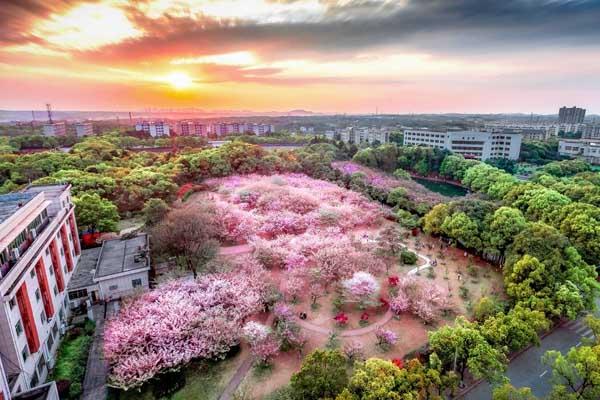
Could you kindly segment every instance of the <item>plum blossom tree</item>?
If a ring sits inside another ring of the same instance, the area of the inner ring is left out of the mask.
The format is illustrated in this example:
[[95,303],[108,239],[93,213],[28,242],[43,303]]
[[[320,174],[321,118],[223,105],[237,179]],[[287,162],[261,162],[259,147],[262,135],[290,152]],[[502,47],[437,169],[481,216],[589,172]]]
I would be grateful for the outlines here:
[[398,337],[396,333],[390,330],[380,327],[375,331],[375,335],[377,339],[377,345],[385,351],[389,350],[392,346],[396,344]]
[[107,322],[104,334],[104,353],[110,369],[108,385],[126,390],[140,386],[160,372],[177,368],[195,358],[218,359],[224,357],[231,347],[239,343],[241,329],[245,319],[263,308],[266,292],[267,274],[254,264],[241,262],[233,273],[211,274],[195,280],[180,279],[169,282],[124,304],[119,314]]
[[373,299],[377,297],[380,289],[380,285],[374,276],[366,272],[360,271],[353,274],[352,278],[343,281],[342,284],[346,293],[346,298],[352,301],[358,302],[359,306],[363,308],[373,301]]
[[248,342],[250,344],[253,355],[262,363],[268,363],[279,351],[280,345],[270,328],[264,325],[254,321],[250,321],[244,325],[242,332],[244,337]]
[[427,323],[431,322],[439,318],[441,312],[453,308],[447,292],[438,285],[430,281],[410,276],[399,278],[396,286],[397,294],[390,300],[390,308],[394,313],[399,314],[407,311],[416,315]]

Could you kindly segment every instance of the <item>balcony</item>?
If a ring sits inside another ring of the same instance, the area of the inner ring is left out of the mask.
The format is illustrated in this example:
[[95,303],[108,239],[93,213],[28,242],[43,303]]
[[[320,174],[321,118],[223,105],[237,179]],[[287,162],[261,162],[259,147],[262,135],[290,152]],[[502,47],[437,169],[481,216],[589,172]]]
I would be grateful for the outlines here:
[[[7,254],[8,261],[0,265],[0,283],[16,267],[20,265],[25,265],[32,261],[35,256],[50,239],[51,235],[56,234],[57,230],[52,228],[57,226],[64,220],[71,208],[63,209],[55,216],[50,216],[43,220],[41,224],[37,226],[35,235],[28,231],[26,239],[19,247],[18,257],[15,256],[12,249],[8,248],[3,251]],[[58,224],[53,223],[58,220]]]

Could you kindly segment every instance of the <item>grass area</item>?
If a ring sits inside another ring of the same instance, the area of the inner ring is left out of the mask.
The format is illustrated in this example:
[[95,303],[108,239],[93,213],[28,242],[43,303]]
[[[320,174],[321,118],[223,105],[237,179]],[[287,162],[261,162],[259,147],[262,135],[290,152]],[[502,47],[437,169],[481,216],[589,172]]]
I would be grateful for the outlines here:
[[[216,400],[221,394],[243,359],[242,355],[239,352],[237,355],[222,361],[202,361],[194,362],[182,370],[176,373],[178,375],[177,379],[184,385],[180,389],[169,395],[160,397],[157,392],[164,388],[165,382],[157,379],[142,387],[141,390],[131,390],[127,392],[122,391],[117,394],[115,390],[111,390],[108,399],[131,400],[155,400],[159,399],[182,400]],[[181,373],[186,378],[182,380]]]
[[78,399],[82,392],[82,385],[85,375],[85,370],[90,347],[93,341],[93,334],[95,326],[93,322],[88,320],[83,326],[73,328],[67,335],[62,342],[59,348],[56,363],[52,375],[52,380],[59,381],[69,381],[70,385],[67,391],[65,386],[65,392],[61,394],[61,398]]
[[138,215],[133,217],[125,219],[120,220],[117,228],[118,232],[128,229],[140,227],[144,223],[142,215]]

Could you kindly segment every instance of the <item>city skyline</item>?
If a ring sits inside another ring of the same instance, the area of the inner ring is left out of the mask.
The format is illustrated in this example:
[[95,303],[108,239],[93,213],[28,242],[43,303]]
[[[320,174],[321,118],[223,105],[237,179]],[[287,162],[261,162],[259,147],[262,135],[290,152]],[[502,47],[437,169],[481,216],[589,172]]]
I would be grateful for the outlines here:
[[199,2],[148,0],[134,3],[114,0],[45,3],[33,0],[6,2],[0,13],[0,88],[0,103],[3,109],[37,109],[48,101],[57,110],[125,110],[150,108],[188,108],[272,111],[303,109],[323,113],[373,113],[377,106],[380,113],[493,113],[528,112],[554,115],[560,106],[580,105],[591,114],[600,113],[600,46],[595,39],[599,36],[600,2],[590,1],[519,1],[495,2],[466,0],[451,2],[436,1],[338,0],[211,0]]

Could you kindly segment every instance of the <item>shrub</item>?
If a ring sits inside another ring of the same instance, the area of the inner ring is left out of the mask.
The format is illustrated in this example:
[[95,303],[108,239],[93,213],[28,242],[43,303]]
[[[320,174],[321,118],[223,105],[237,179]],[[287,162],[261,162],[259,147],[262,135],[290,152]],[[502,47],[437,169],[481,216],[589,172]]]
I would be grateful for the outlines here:
[[346,367],[346,361],[344,356],[339,350],[315,350],[306,357],[303,362],[300,371],[294,374],[291,379],[290,385],[293,399],[302,400],[316,400],[326,398],[333,399],[340,393],[347,384],[348,378]]
[[465,286],[464,285],[459,287],[459,296],[464,300],[466,300],[469,296],[469,289]]
[[418,258],[417,255],[413,252],[406,250],[402,252],[400,257],[403,264],[412,265],[416,264]]
[[82,384],[78,382],[74,382],[70,385],[69,390],[69,397],[75,399],[79,398],[81,396],[82,392]]

